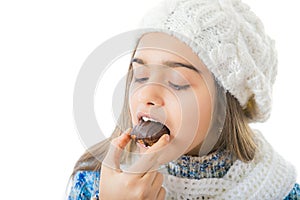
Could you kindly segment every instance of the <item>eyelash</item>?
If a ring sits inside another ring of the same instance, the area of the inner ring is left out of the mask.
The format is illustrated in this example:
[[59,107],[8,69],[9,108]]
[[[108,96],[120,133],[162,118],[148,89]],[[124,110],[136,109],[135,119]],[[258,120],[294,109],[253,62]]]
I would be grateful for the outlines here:
[[[191,86],[189,85],[177,85],[169,81],[168,82],[171,88],[173,88],[175,90],[185,90],[189,88]],[[134,82],[138,83],[142,83],[148,80],[150,78],[144,77],[142,78],[134,78]]]

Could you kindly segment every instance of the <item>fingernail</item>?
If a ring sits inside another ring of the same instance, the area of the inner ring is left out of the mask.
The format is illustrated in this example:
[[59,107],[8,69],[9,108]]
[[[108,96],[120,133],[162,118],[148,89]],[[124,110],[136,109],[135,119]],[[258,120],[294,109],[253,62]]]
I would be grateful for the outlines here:
[[167,134],[165,134],[165,141],[169,142],[170,138],[171,137]]
[[129,135],[131,133],[129,133],[131,128],[127,128],[123,133],[122,131],[122,135]]

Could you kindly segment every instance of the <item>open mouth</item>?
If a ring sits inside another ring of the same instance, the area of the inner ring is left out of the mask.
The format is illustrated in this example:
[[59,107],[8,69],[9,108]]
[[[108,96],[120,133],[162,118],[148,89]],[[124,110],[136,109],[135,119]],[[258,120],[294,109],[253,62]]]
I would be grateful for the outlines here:
[[152,146],[152,145],[158,141],[161,136],[165,134],[169,134],[170,136],[170,131],[167,126],[151,118],[145,116],[141,116],[143,117],[140,117],[139,122],[136,126],[134,126],[132,131],[131,134],[131,138],[136,142],[146,147]]

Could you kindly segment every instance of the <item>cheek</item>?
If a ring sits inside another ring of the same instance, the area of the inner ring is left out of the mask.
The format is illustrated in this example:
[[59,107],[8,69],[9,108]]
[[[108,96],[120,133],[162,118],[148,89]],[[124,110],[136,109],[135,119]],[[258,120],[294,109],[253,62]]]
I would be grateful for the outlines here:
[[197,136],[196,136],[194,141],[193,144],[194,147],[203,142],[209,130],[209,128],[212,118],[211,120],[212,114],[212,100],[210,95],[208,91],[201,91],[198,96],[199,101],[198,102],[198,106],[200,115],[198,119],[198,123]]
[[207,90],[203,92],[200,94],[204,94],[199,97],[202,100],[198,102],[198,105],[201,112],[199,123],[199,127],[202,131],[206,133],[211,122],[212,114],[212,109],[213,111],[212,104],[212,99],[210,94]]
[[138,124],[137,117],[135,115],[137,112],[138,101],[137,100],[136,95],[130,95],[129,100],[129,107],[130,115],[132,122],[134,125]]
[[178,133],[179,131],[178,139],[182,140],[185,144],[191,147],[195,147],[203,141],[207,133],[211,120],[211,100],[209,92],[203,89],[201,90],[193,90],[193,95],[185,95],[181,97],[182,118],[179,123],[181,127],[178,127]]
[[175,136],[177,133],[182,123],[182,112],[180,104],[178,100],[174,97],[171,97],[170,95],[170,97],[165,100],[167,100],[167,104],[165,106],[165,110],[167,118],[166,121],[168,124],[172,136]]
[[180,146],[184,146],[186,148],[190,146],[197,136],[197,132],[199,124],[200,115],[200,111],[198,103],[196,93],[192,90],[188,90],[190,91],[185,91],[179,94],[178,95],[179,103],[178,101],[177,108],[172,108],[177,111],[176,114],[176,119],[173,120],[174,124],[176,139],[178,142]]

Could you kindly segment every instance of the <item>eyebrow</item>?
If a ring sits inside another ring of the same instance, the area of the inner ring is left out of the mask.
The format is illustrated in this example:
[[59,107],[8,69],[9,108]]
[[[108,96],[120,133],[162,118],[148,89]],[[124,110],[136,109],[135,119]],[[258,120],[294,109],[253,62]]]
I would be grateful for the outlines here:
[[[192,65],[182,63],[178,62],[170,61],[165,61],[161,64],[174,68],[179,67],[183,67],[196,71],[197,73],[201,73],[197,68]],[[142,59],[138,58],[134,58],[131,60],[131,64],[135,62],[142,65],[145,65],[145,63]]]

